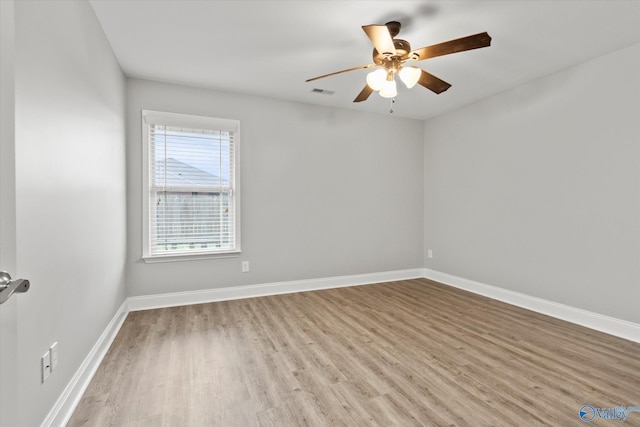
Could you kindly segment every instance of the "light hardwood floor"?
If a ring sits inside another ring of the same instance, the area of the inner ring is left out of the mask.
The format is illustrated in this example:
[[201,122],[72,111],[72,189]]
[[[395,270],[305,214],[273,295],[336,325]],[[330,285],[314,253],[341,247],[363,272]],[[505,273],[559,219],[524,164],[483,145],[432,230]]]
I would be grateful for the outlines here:
[[[586,425],[577,414],[585,403],[595,407],[640,406],[640,344],[624,340],[423,279],[144,311],[130,313],[70,421],[69,426],[399,426],[427,425],[442,426],[559,426]],[[617,420],[593,420],[592,426],[640,426],[640,413],[630,413],[625,424]]]

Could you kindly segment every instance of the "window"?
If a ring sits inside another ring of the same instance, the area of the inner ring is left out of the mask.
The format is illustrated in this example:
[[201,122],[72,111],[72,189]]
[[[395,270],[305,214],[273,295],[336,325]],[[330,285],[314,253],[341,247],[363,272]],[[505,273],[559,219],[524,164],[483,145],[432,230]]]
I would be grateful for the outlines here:
[[147,262],[235,255],[240,252],[238,171],[239,121],[143,110],[144,184],[143,258]]

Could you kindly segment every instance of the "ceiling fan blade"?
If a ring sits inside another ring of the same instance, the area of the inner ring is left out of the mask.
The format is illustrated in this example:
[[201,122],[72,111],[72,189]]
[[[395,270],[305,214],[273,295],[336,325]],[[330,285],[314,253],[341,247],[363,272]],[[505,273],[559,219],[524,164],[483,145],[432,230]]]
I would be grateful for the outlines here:
[[361,102],[367,100],[369,96],[373,93],[373,89],[371,89],[367,84],[354,100],[353,102]]
[[421,48],[413,51],[410,56],[416,55],[418,56],[417,61],[424,60],[430,58],[454,53],[486,47],[490,46],[491,42],[491,36],[486,32],[477,34]]
[[376,66],[376,64],[367,64],[367,65],[355,67],[348,69],[343,70],[320,76],[312,78],[306,80],[306,82],[309,82],[323,78],[344,73],[361,69],[365,69],[370,68]]
[[392,56],[396,55],[396,51],[392,37],[387,26],[385,25],[370,25],[366,26],[362,26],[362,28],[372,42],[377,51],[384,56]]
[[427,72],[421,69],[421,75],[418,83],[428,89],[437,94],[441,93],[445,91],[451,87],[452,85]]

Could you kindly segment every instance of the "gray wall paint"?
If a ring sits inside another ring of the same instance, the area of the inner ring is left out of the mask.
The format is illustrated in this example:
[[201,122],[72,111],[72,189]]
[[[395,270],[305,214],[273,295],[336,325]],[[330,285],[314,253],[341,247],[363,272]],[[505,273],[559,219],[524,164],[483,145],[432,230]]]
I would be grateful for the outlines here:
[[[65,1],[18,1],[16,5],[16,93],[17,264],[20,274],[30,279],[33,287],[18,300],[18,334],[19,426],[39,426],[125,298],[124,265],[126,248],[124,78],[91,7],[87,2]],[[40,358],[54,341],[59,342],[59,365],[44,385],[40,380]]]
[[[126,115],[123,77],[89,5],[84,2],[17,2],[16,7],[16,77],[17,261],[20,274],[31,279],[34,287],[18,301],[20,425],[39,425],[127,295],[141,295],[422,267],[424,248],[434,249],[436,258],[426,262],[426,267],[635,322],[640,322],[640,166],[638,115],[640,46],[632,46],[425,123],[418,121],[130,79]],[[141,262],[141,149],[140,112],[142,108],[240,119],[242,123],[243,253],[239,258],[151,264]],[[60,366],[44,385],[40,384],[39,357],[54,340],[60,344]],[[125,223],[125,116],[127,123],[127,218]],[[251,273],[240,273],[241,260],[251,261]],[[614,74],[604,89],[594,82]],[[125,260],[129,289],[125,290]]]
[[[15,60],[14,56],[15,50],[15,9],[13,0],[0,1],[0,268],[18,278],[20,273],[16,268],[15,249],[16,242],[15,175],[15,83],[14,78]],[[0,426],[12,426],[17,424],[17,405],[18,401],[17,390],[18,379],[15,367],[17,363],[17,297],[12,297],[0,306]]]
[[[142,295],[396,270],[422,267],[422,245],[423,189],[422,184],[423,122],[389,116],[356,112],[133,79],[127,81],[128,123],[128,263],[127,274],[130,296]],[[235,119],[241,120],[242,240],[243,254],[237,258],[146,264],[141,259],[141,163],[140,109],[147,109]],[[250,273],[241,273],[241,260],[250,261]]]
[[426,122],[425,127],[425,248],[434,250],[434,259],[426,261],[426,267],[488,284],[630,321],[640,323],[640,78],[640,45],[634,45]]

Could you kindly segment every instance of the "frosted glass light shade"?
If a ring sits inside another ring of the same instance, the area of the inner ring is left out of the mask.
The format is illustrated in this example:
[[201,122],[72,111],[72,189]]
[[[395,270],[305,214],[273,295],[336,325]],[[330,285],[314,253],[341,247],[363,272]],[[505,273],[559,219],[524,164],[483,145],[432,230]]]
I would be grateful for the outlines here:
[[416,67],[405,67],[400,70],[399,74],[400,78],[407,87],[408,88],[412,88],[417,83],[420,78],[421,74],[421,69]]
[[366,80],[368,86],[372,89],[376,91],[382,89],[387,77],[387,72],[383,69],[379,69],[372,72],[367,75]]
[[380,96],[387,98],[392,98],[396,96],[397,96],[397,89],[395,80],[385,80],[382,87],[379,92]]

